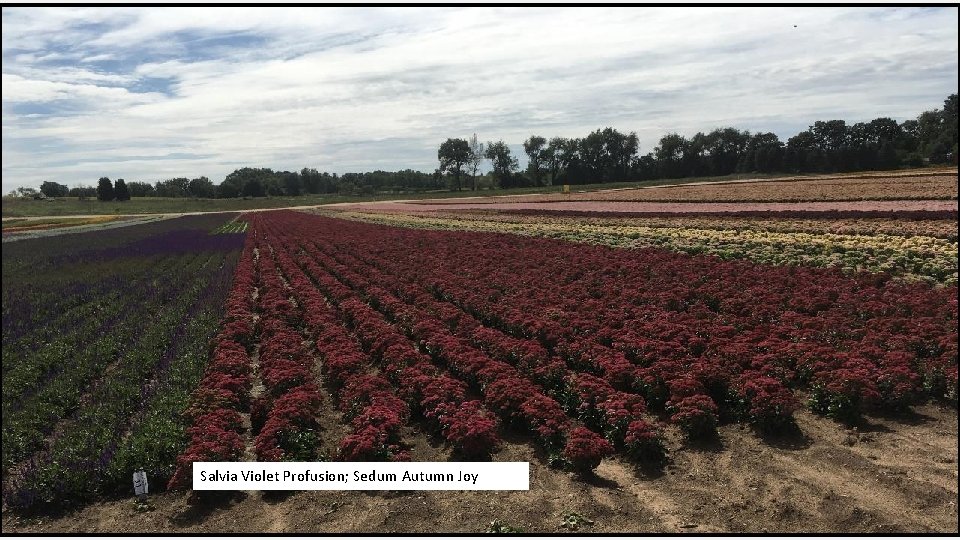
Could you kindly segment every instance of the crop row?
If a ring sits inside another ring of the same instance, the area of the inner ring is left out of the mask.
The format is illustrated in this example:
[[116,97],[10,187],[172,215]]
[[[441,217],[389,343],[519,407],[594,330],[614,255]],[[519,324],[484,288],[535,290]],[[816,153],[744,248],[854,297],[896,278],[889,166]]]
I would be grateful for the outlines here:
[[[438,297],[448,299],[490,326],[518,336],[536,337],[544,346],[572,360],[621,353],[634,368],[631,385],[655,405],[677,404],[685,397],[708,396],[721,413],[754,410],[754,417],[770,416],[748,400],[762,391],[771,411],[788,410],[792,402],[781,387],[811,389],[813,408],[833,416],[850,418],[876,407],[904,407],[925,397],[956,397],[956,289],[918,285],[900,285],[865,276],[855,278],[827,270],[771,267],[670,254],[656,250],[625,251],[582,247],[536,239],[507,240],[501,235],[457,234],[337,223],[335,241],[356,253],[369,254],[396,276],[405,275],[432,288]],[[531,271],[532,267],[553,269],[549,281]],[[318,228],[304,230],[313,238],[325,238]],[[696,394],[683,387],[689,378],[695,379]]]
[[[487,404],[507,421],[529,428],[550,451],[558,452],[562,449],[571,461],[582,467],[596,466],[608,445],[602,438],[582,428],[574,428],[558,403],[538,390],[536,385],[506,363],[496,361],[439,325],[428,315],[417,324],[419,343],[430,342],[425,348],[431,355],[420,353],[400,327],[387,321],[383,314],[362,301],[346,276],[350,270],[337,264],[308,244],[300,261],[331,300],[338,305],[342,320],[353,329],[373,365],[378,365],[393,383],[403,385],[400,389],[411,409],[428,422],[429,426],[446,439],[457,452],[470,457],[487,454],[496,446],[495,421],[478,401],[465,401],[466,385],[442,373],[430,363],[431,358],[437,366],[448,366],[451,372],[480,387]],[[279,232],[267,235],[289,251],[296,249],[297,241]],[[361,414],[354,417],[353,424],[359,419],[371,429],[381,422],[381,418]],[[379,456],[342,452],[343,457],[349,459],[370,459]],[[302,291],[311,290],[312,282],[301,281],[293,290]],[[378,305],[396,299],[381,290]],[[391,425],[401,423],[404,418],[392,418]],[[355,289],[364,291],[368,300],[373,289]],[[363,445],[380,449],[383,444]],[[402,325],[412,334],[411,325]]]
[[[4,344],[3,456],[4,460],[4,501],[8,508],[30,510],[49,505],[67,505],[127,488],[132,471],[143,467],[154,477],[171,474],[173,461],[184,445],[184,427],[181,415],[191,389],[197,384],[208,357],[208,342],[221,317],[224,298],[229,289],[240,242],[240,237],[209,238],[206,218],[177,218],[146,235],[136,225],[112,232],[108,242],[93,240],[82,250],[63,249],[72,259],[50,252],[51,257],[60,257],[60,265],[39,264],[31,274],[5,265],[4,298],[30,302],[34,321],[41,329],[23,332]],[[37,283],[60,280],[64,274],[79,285],[71,290],[81,298],[63,297],[67,309],[61,315],[47,303],[58,301],[47,294],[30,295]],[[49,239],[20,241],[25,246],[36,242],[36,252],[43,252]],[[74,239],[81,241],[93,233],[81,233]],[[90,287],[82,287],[83,278],[90,279]]]
[[[651,462],[663,458],[658,421],[675,423],[691,438],[711,436],[719,422],[744,421],[769,431],[789,426],[800,402],[795,391],[807,391],[812,410],[849,422],[877,409],[901,409],[929,398],[957,400],[956,288],[898,284],[873,276],[850,277],[834,270],[773,267],[649,249],[621,250],[537,238],[395,228],[286,212],[273,212],[248,217],[262,258],[257,279],[281,293],[261,311],[262,320],[280,319],[291,361],[312,341],[316,353],[288,366],[299,384],[313,385],[315,374],[299,370],[317,360],[340,411],[353,431],[339,443],[338,459],[408,459],[399,429],[407,422],[423,421],[462,454],[477,456],[495,451],[497,436],[492,412],[507,426],[528,431],[553,458],[587,470],[615,449]],[[310,422],[282,430],[283,436],[297,435],[297,445],[276,436],[258,450],[259,459],[286,459],[318,442]],[[311,385],[300,400],[318,399]]]
[[[547,194],[524,197],[522,202],[555,202],[559,200],[590,201],[648,201],[671,202],[751,202],[774,201],[847,201],[872,200],[913,200],[958,199],[957,175],[956,171],[915,175],[834,178],[829,177],[783,180],[761,180],[749,182],[733,182],[712,184],[663,186],[638,189],[621,189],[569,194]],[[480,199],[476,202],[498,202],[497,199]]]
[[940,225],[931,233],[941,236],[893,234],[892,230],[882,234],[856,229],[856,234],[832,232],[818,220],[819,230],[808,222],[793,228],[739,221],[731,225],[724,220],[689,219],[629,220],[623,221],[597,220],[593,221],[545,216],[502,216],[483,214],[460,216],[449,215],[439,216],[414,214],[346,213],[345,216],[370,222],[421,228],[502,232],[562,239],[577,242],[630,248],[653,247],[691,254],[711,254],[727,260],[744,259],[763,264],[837,267],[849,272],[881,272],[911,280],[921,280],[951,285],[957,282],[957,243],[955,233],[951,239]]

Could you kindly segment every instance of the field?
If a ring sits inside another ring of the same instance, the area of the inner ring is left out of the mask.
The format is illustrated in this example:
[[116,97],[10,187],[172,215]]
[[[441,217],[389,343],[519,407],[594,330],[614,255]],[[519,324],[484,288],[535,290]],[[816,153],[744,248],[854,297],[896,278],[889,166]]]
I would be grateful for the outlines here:
[[[521,207],[499,198],[495,207],[413,203],[355,204],[324,209],[181,217],[144,225],[5,244],[3,262],[3,443],[4,531],[314,532],[480,532],[506,525],[532,532],[957,532],[957,220],[955,172],[952,199],[937,176],[917,207],[887,199],[890,209],[821,209],[814,204],[774,213],[743,202],[742,184],[604,192],[617,201],[665,201],[657,193],[691,189],[689,200],[739,202],[736,210],[641,213]],[[531,461],[530,492],[299,493],[243,492],[211,498],[187,494],[194,460]],[[843,200],[822,178],[761,183],[790,185],[791,202]],[[152,511],[138,512],[128,496],[129,471],[143,465],[160,493],[151,496]],[[834,179],[867,183],[862,193],[905,199],[913,179]]]
[[896,173],[845,176],[837,175],[826,178],[795,177],[775,180],[747,181],[725,184],[685,185],[664,186],[641,190],[630,189],[570,194],[554,194],[524,198],[525,202],[592,201],[687,202],[804,202],[880,200],[956,200],[958,195],[956,170],[949,172],[916,172],[912,174]]
[[220,216],[182,218],[145,225],[5,244],[3,259],[3,468],[5,507],[29,509],[53,501],[66,506],[100,494],[121,493],[127,488],[128,469],[136,462],[159,474],[171,467],[185,434],[180,415],[207,362],[207,342],[218,325],[243,236],[207,234],[224,220]]
[[[61,198],[42,200],[2,197],[2,215],[4,219],[43,216],[72,216],[170,214],[205,212],[234,212],[247,210],[298,207],[378,201],[430,199],[458,199],[469,196],[476,203],[504,202],[519,194],[525,195],[520,201],[618,200],[665,201],[674,200],[676,187],[650,190],[659,186],[689,185],[690,195],[684,195],[684,199],[697,200],[696,194],[707,193],[710,200],[737,200],[745,196],[752,199],[755,183],[776,180],[777,192],[786,184],[799,181],[805,186],[794,192],[787,185],[790,195],[773,197],[777,200],[812,200],[830,193],[830,200],[858,200],[863,198],[860,188],[873,186],[879,180],[908,176],[904,188],[891,192],[889,186],[879,185],[870,188],[869,197],[912,199],[934,198],[944,200],[957,199],[956,167],[949,169],[937,168],[879,172],[857,175],[796,176],[752,174],[721,177],[696,177],[628,183],[607,183],[570,186],[574,194],[560,194],[561,186],[548,186],[506,189],[489,189],[476,192],[462,191],[382,193],[365,196],[333,194],[224,199],[137,197],[125,202],[102,202],[92,199]],[[748,186],[737,188],[734,194],[717,198],[716,191],[696,184],[714,184],[718,182],[732,183],[747,182]],[[811,194],[809,187],[811,181],[827,184]],[[630,195],[639,187],[645,189],[642,196]],[[832,185],[839,180],[844,183],[838,188]],[[953,187],[948,184],[952,175]]]

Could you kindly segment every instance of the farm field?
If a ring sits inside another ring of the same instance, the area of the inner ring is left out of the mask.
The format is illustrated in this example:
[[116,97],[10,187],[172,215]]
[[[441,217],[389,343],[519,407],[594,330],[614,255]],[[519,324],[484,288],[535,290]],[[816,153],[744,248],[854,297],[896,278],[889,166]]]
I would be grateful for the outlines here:
[[[523,202],[596,201],[686,202],[801,202],[883,200],[956,200],[958,195],[957,172],[917,172],[913,174],[896,173],[863,175],[838,175],[821,178],[802,177],[750,182],[739,182],[723,184],[681,185],[665,186],[639,190],[635,189],[608,190],[588,193],[554,194],[526,197]],[[494,202],[480,200],[476,202]]]
[[151,224],[4,244],[3,257],[3,480],[4,508],[25,510],[48,504],[69,505],[127,489],[129,469],[137,463],[159,476],[168,475],[185,435],[180,415],[207,362],[206,343],[218,326],[244,236],[209,233],[224,221],[222,216],[176,218]]
[[629,248],[654,247],[690,254],[711,254],[728,260],[743,259],[765,264],[836,267],[849,271],[883,272],[900,279],[949,284],[957,283],[957,211],[877,212],[816,212],[778,213],[776,218],[762,212],[734,214],[652,214],[554,211],[546,210],[514,211],[487,211],[474,209],[455,212],[393,212],[317,211],[323,214],[370,222],[419,228],[500,232],[555,238],[578,242]]
[[[622,204],[630,202],[674,202],[803,201],[911,200],[915,209],[920,201],[957,201],[957,168],[940,168],[877,171],[854,174],[795,175],[743,174],[721,176],[650,180],[641,182],[600,183],[571,186],[572,194],[562,194],[560,185],[504,189],[382,193],[365,196],[330,194],[221,199],[171,198],[163,197],[136,197],[124,202],[106,202],[65,198],[42,200],[2,197],[2,214],[5,222],[16,218],[85,217],[107,215],[182,214],[212,212],[231,212],[272,209],[377,203],[381,205],[397,200],[416,204],[404,205],[404,209],[425,210],[434,205],[451,205],[448,209],[469,205],[543,202],[564,204],[573,201],[604,201]],[[640,205],[642,211],[656,211]],[[755,187],[772,183],[774,187]],[[906,184],[896,187],[902,179]]]
[[[619,213],[481,208],[405,211],[349,205],[316,213],[281,211],[186,217],[107,231],[17,242],[4,251],[4,529],[23,532],[140,531],[189,532],[484,532],[493,521],[532,532],[776,532],[948,532],[957,530],[957,246],[955,201],[920,201],[917,208],[887,200],[890,209],[765,211],[743,204],[733,213]],[[531,461],[530,492],[368,493],[307,492],[276,495],[249,491],[211,501],[188,496],[190,464],[202,460],[464,460]],[[153,512],[136,512],[124,492],[132,463],[150,463]],[[72,364],[61,361],[88,334],[107,336],[87,347]],[[117,313],[152,313],[153,324]],[[109,347],[130,342],[120,357]]]
[[[312,194],[297,196],[282,196],[216,199],[204,199],[180,197],[134,197],[128,201],[101,202],[94,199],[61,198],[42,200],[2,197],[2,214],[4,219],[23,217],[164,214],[207,212],[228,212],[299,207],[373,201],[458,198],[481,193],[488,196],[527,194],[538,194],[559,190],[558,186],[536,187],[501,189],[486,189],[478,192],[464,191],[430,191],[384,192],[371,195]],[[709,177],[655,180],[640,182],[600,183],[575,186],[578,191],[590,191],[657,185],[725,181],[738,181],[745,178],[758,179],[777,177],[777,175],[752,173],[733,175],[726,177]]]

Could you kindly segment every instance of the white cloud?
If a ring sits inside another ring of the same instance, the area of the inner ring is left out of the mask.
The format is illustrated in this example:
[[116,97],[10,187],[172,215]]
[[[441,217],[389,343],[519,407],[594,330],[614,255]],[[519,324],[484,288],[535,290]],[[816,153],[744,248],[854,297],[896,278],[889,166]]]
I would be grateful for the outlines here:
[[[692,133],[722,125],[792,134],[817,119],[840,118],[856,121],[883,115],[904,119],[936,106],[957,88],[957,10],[835,8],[469,8],[455,9],[299,8],[96,8],[3,9],[3,190],[52,178],[71,183],[101,176],[156,179],[168,175],[207,175],[216,180],[240,165],[296,169],[307,165],[333,171],[435,167],[435,148],[444,138],[471,134],[517,144],[531,134],[578,136],[607,125],[639,132],[643,151],[649,151],[666,131]],[[159,159],[126,159],[173,154],[210,157]],[[69,106],[43,111],[50,102]]]

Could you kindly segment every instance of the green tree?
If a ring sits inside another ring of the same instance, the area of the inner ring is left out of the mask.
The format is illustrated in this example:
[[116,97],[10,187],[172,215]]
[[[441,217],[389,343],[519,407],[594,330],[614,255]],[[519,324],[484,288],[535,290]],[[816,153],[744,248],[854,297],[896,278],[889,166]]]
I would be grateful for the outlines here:
[[96,197],[97,193],[96,188],[81,185],[70,189],[69,194],[70,197],[78,197],[79,200],[85,200],[92,197]]
[[98,182],[97,191],[97,198],[101,201],[110,201],[114,200],[115,196],[112,182],[106,177],[101,177]]
[[654,154],[660,170],[660,176],[668,178],[678,178],[685,175],[682,167],[683,163],[683,159],[688,147],[689,143],[683,136],[675,133],[671,133],[663,136],[660,140],[659,144],[654,150]]
[[155,190],[153,185],[146,182],[132,181],[127,183],[127,187],[132,197],[146,197],[155,195]]
[[206,176],[199,177],[189,181],[187,188],[189,195],[196,198],[214,198],[216,195],[216,190],[214,185]]
[[542,180],[549,167],[545,158],[547,143],[547,139],[541,136],[531,135],[523,144],[524,150],[528,157],[528,164],[527,171],[536,186],[542,185]]
[[303,184],[301,180],[301,176],[296,172],[285,171],[280,173],[281,181],[284,193],[289,196],[298,196],[302,194],[303,190]]
[[550,139],[546,152],[545,158],[548,162],[548,166],[551,174],[551,184],[556,184],[561,175],[576,157],[577,145],[571,142],[571,140],[563,137],[554,137]]
[[69,195],[69,188],[65,185],[50,181],[44,181],[40,187],[40,192],[49,197],[65,197]]
[[491,160],[492,166],[492,171],[495,178],[503,188],[515,187],[514,175],[513,174],[519,167],[517,159],[512,156],[509,146],[501,140],[495,143],[489,141],[486,146],[485,157]]
[[189,196],[189,189],[190,179],[183,177],[178,177],[170,179],[156,182],[155,189],[157,196],[162,197],[169,197],[176,198]]
[[124,179],[116,179],[114,187],[114,195],[117,201],[129,201],[131,196]]
[[603,176],[606,181],[627,181],[631,165],[636,158],[639,148],[639,139],[635,132],[624,134],[615,129],[607,127],[601,133],[604,143],[606,161]]
[[252,177],[243,186],[242,194],[247,197],[262,197],[266,196],[266,191],[259,177]]
[[441,144],[438,150],[438,159],[440,163],[440,172],[453,172],[455,179],[455,184],[458,191],[461,190],[461,176],[465,165],[471,161],[471,152],[468,140],[448,138],[445,142]]

